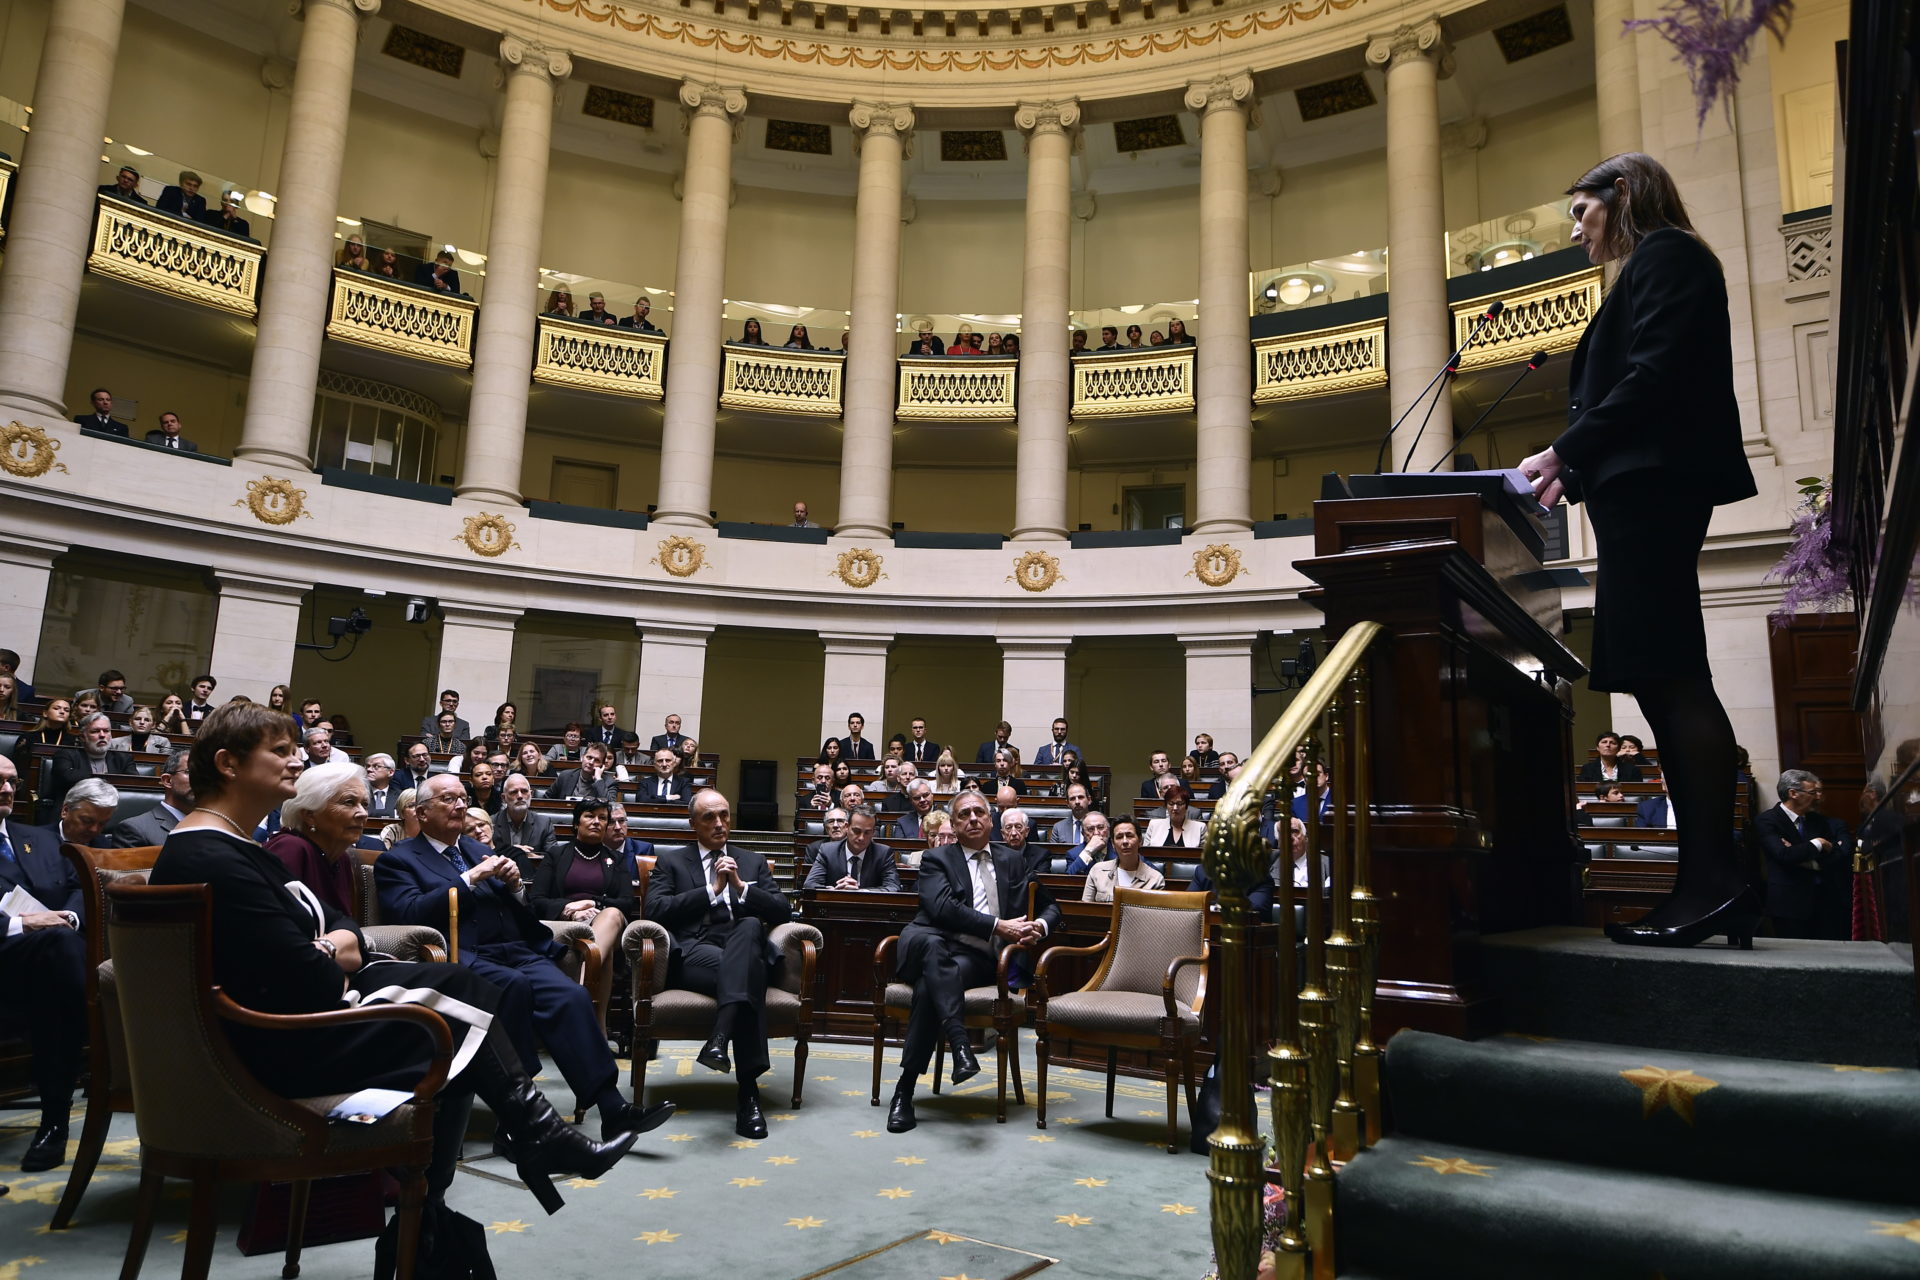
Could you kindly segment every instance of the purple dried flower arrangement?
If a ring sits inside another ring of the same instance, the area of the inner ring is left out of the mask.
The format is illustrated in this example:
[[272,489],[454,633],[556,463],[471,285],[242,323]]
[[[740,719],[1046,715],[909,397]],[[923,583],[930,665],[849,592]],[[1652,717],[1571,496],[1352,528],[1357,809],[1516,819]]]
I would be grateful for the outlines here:
[[1726,97],[1729,103],[1752,38],[1765,28],[1783,42],[1792,19],[1793,0],[1689,0],[1670,0],[1658,18],[1629,20],[1623,24],[1623,32],[1652,29],[1675,48],[1678,59],[1686,65],[1696,98],[1697,123],[1702,125],[1715,103]]
[[1849,562],[1845,548],[1833,542],[1829,480],[1812,476],[1797,481],[1803,498],[1790,529],[1792,541],[1787,551],[1766,575],[1766,579],[1787,584],[1780,605],[1768,615],[1776,628],[1785,626],[1801,607],[1808,606],[1823,612],[1847,608],[1850,603]]

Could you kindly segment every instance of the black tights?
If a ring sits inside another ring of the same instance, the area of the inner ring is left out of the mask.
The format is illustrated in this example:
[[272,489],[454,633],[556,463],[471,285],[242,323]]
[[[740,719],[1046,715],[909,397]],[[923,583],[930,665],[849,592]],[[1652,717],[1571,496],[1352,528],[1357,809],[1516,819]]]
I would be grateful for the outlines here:
[[1634,693],[1660,752],[1660,764],[1677,826],[1679,864],[1674,894],[1648,917],[1657,923],[1687,919],[1717,908],[1740,893],[1747,882],[1734,837],[1734,806],[1737,787],[1737,748],[1731,723],[1708,676],[1642,682]]

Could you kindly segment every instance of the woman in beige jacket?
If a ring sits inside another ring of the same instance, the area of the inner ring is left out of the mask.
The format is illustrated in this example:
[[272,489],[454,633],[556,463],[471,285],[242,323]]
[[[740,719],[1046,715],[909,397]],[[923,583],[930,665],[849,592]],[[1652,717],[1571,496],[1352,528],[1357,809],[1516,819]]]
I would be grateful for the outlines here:
[[1164,890],[1165,880],[1163,874],[1141,858],[1141,833],[1138,825],[1130,815],[1112,818],[1110,843],[1115,856],[1090,868],[1083,890],[1083,901],[1112,902],[1115,887],[1149,890]]

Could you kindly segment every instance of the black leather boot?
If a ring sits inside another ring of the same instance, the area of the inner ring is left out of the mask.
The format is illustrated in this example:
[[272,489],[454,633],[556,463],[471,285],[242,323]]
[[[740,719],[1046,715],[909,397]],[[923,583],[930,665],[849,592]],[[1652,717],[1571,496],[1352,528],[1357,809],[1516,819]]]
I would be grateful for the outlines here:
[[624,1131],[599,1144],[566,1122],[528,1078],[515,1055],[496,1052],[491,1037],[470,1064],[475,1091],[494,1113],[516,1171],[548,1215],[557,1212],[564,1200],[550,1179],[556,1174],[596,1179],[617,1163],[633,1145],[638,1135]]

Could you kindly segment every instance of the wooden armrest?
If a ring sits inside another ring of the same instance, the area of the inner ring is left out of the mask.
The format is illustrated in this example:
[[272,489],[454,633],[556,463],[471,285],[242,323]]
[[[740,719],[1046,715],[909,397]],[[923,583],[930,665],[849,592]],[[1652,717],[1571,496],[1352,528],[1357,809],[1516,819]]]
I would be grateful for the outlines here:
[[1059,945],[1050,947],[1041,953],[1035,967],[1033,978],[1033,991],[1038,1003],[1043,1006],[1048,997],[1046,982],[1046,971],[1053,957],[1057,955],[1096,955],[1106,950],[1113,938],[1110,931],[1096,943],[1078,947]]
[[1179,971],[1187,965],[1197,963],[1204,964],[1207,958],[1204,952],[1200,955],[1178,957],[1170,963],[1166,972],[1163,976],[1163,995],[1167,1016],[1171,1018],[1177,1016],[1174,986]]
[[1008,986],[1008,972],[1014,952],[1023,952],[1032,953],[1035,949],[1034,943],[1022,943],[1011,943],[1001,949],[996,961],[996,983],[999,999],[1004,1000],[1011,998]]
[[427,1071],[412,1091],[415,1104],[429,1103],[446,1082],[453,1054],[452,1034],[444,1017],[420,1005],[383,1003],[303,1014],[273,1014],[252,1010],[233,1001],[217,986],[212,993],[215,1013],[225,1020],[240,1025],[269,1030],[325,1030],[365,1022],[389,1020],[414,1023],[432,1040],[432,1059]]

